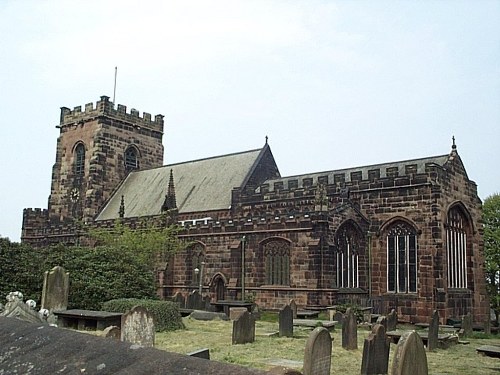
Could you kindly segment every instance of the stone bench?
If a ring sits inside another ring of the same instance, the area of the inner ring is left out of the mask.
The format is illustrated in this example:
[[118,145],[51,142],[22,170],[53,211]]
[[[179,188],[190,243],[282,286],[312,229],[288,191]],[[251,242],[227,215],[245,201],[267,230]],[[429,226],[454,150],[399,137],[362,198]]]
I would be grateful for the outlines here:
[[79,330],[103,330],[110,326],[116,326],[121,327],[121,321],[122,313],[88,310],[72,309],[70,310],[54,311],[54,315],[57,315],[58,326],[68,328],[73,328]]
[[335,328],[335,324],[337,324],[337,321],[324,320],[302,319],[293,319],[293,326],[302,327],[312,328],[313,329],[317,327],[323,327],[329,330],[333,330]]

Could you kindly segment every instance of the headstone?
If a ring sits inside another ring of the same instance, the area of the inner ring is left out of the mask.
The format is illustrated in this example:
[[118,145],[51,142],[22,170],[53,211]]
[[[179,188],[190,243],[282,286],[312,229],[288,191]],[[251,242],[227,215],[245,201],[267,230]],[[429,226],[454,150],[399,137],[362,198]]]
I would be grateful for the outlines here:
[[395,330],[397,325],[398,319],[396,311],[393,308],[389,314],[388,313],[387,320],[387,331],[391,331]]
[[185,298],[183,294],[179,292],[176,292],[172,297],[172,301],[178,303],[180,308],[185,308],[185,302],[186,304]]
[[203,348],[186,354],[189,356],[210,360],[210,356],[209,349],[207,348]]
[[361,374],[363,375],[388,374],[388,369],[390,346],[390,339],[387,339],[385,327],[380,324],[376,324],[371,332],[364,342],[361,370]]
[[121,331],[119,327],[115,326],[107,326],[103,331],[104,337],[106,338],[110,338],[118,340],[122,339],[121,338]]
[[470,312],[468,313],[462,317],[462,321],[461,328],[462,328],[464,333],[463,332],[464,337],[467,337],[471,335],[473,331],[472,322],[472,317]]
[[348,308],[344,316],[342,327],[342,347],[347,350],[357,350],[357,320],[355,315],[351,308]]
[[429,326],[428,332],[427,351],[431,351],[435,350],[438,346],[439,321],[439,315],[436,309],[435,311],[434,309]]
[[42,294],[41,307],[42,309],[46,309],[50,311],[61,310],[66,310],[68,305],[69,283],[69,273],[67,273],[63,267],[57,266],[50,271],[46,271],[44,274],[44,278]]
[[329,320],[333,320],[336,321],[340,324],[343,324],[344,315],[343,313],[339,311],[335,311],[335,313],[333,317],[334,318]]
[[247,311],[246,311],[237,319],[233,323],[232,340],[232,344],[240,344],[251,343],[255,341],[255,320],[253,316]]
[[488,316],[485,321],[483,327],[485,335],[486,334],[491,334],[491,322]]
[[205,306],[205,304],[202,297],[198,291],[199,290],[194,290],[194,291],[190,293],[187,297],[186,304],[186,308],[188,309],[203,310]]
[[279,312],[279,336],[282,337],[293,337],[293,311],[291,307],[292,306],[286,305]]
[[229,319],[231,320],[235,320],[241,316],[244,312],[248,311],[246,307],[230,307],[229,310]]
[[305,347],[303,371],[304,375],[330,375],[332,351],[332,342],[330,334],[327,329],[320,327],[316,327],[309,336]]
[[140,306],[136,306],[122,316],[121,325],[121,341],[124,341],[140,345],[144,347],[154,347],[155,331],[154,320],[152,314],[146,309]]
[[376,324],[380,324],[384,326],[386,332],[388,331],[387,326],[387,320],[386,316],[379,316],[376,321]]
[[399,340],[394,354],[391,375],[428,375],[428,369],[426,353],[423,343],[419,335],[414,331],[408,331],[403,334]]
[[289,305],[291,307],[293,315],[293,319],[297,319],[297,305],[294,299],[291,299]]

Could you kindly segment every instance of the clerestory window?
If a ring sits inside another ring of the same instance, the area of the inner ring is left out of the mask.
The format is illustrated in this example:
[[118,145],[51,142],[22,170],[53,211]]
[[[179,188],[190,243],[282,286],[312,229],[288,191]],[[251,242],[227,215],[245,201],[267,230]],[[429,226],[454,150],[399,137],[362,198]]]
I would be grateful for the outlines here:
[[387,289],[390,292],[405,293],[415,293],[417,290],[417,237],[415,229],[406,223],[401,221],[392,225],[389,230],[387,236]]

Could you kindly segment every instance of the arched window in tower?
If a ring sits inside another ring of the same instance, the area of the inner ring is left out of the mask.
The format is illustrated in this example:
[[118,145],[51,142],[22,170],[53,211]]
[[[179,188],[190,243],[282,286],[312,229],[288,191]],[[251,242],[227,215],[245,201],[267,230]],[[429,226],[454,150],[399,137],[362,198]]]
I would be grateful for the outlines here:
[[417,290],[417,237],[416,230],[406,222],[398,221],[391,226],[388,230],[387,237],[387,288],[388,292],[405,293],[415,293]]
[[75,148],[74,167],[74,171],[77,176],[83,176],[85,173],[85,146],[81,143],[79,143]]
[[265,261],[265,283],[269,285],[289,285],[290,281],[290,244],[288,241],[281,239],[271,239],[263,245],[263,253]]
[[336,233],[335,239],[336,251],[336,277],[337,287],[342,288],[359,288],[359,256],[361,245],[361,233],[351,222],[347,222],[339,227]]
[[455,206],[448,211],[446,230],[447,256],[448,280],[448,288],[467,288],[467,228],[469,224],[467,218],[463,213],[459,206]]
[[132,146],[130,148],[129,146],[125,152],[125,167],[126,171],[131,171],[137,169],[139,169],[139,165],[138,152],[136,148]]

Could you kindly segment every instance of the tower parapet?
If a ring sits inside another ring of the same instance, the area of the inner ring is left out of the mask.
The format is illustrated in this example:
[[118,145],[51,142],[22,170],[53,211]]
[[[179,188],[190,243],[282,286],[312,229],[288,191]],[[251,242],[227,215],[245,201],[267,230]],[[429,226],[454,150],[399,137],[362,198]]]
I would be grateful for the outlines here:
[[155,115],[153,120],[150,113],[143,112],[142,118],[138,110],[132,108],[127,114],[127,106],[118,103],[116,110],[113,102],[109,101],[109,96],[101,96],[94,108],[94,103],[87,103],[83,112],[81,106],[76,107],[72,110],[66,107],[61,107],[60,123],[59,128],[83,123],[94,119],[101,116],[110,117],[131,125],[137,128],[143,127],[163,134],[164,122],[164,116],[160,114]]

